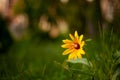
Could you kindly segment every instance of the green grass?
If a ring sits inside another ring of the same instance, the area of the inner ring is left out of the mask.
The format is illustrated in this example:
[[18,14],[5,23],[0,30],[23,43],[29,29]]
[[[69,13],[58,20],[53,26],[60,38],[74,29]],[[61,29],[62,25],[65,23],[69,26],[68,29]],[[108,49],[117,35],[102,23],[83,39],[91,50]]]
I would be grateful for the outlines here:
[[42,40],[38,38],[36,39],[32,39],[24,40],[14,43],[12,47],[10,49],[8,53],[4,54],[0,54],[0,80],[119,80],[120,78],[120,54],[119,47],[120,41],[116,36],[112,36],[111,38],[106,36],[103,41],[101,37],[99,40],[95,40],[93,38],[92,41],[88,42],[87,41],[85,47],[86,55],[82,57],[84,58],[88,57],[86,58],[90,61],[91,65],[92,66],[87,66],[81,63],[74,63],[66,62],[67,56],[63,56],[62,53],[64,49],[61,48],[62,40],[63,39],[53,40]]
[[61,56],[62,51],[60,45],[60,41],[56,42],[54,41],[38,42],[29,40],[25,40],[23,41],[22,41],[15,43],[7,54],[4,54],[0,55],[0,63],[1,61],[0,68],[0,76],[1,80],[7,80],[5,79],[12,80],[52,80],[63,79],[68,78],[62,74],[64,74],[64,72],[63,68],[60,67],[62,66],[56,66],[58,65],[54,62],[61,62],[63,61],[62,54]]

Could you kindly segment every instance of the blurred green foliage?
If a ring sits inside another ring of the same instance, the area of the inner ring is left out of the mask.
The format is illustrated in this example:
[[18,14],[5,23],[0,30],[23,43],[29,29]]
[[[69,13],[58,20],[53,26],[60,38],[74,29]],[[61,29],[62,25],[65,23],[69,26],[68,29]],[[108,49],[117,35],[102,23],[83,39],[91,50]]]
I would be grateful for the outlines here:
[[[3,32],[8,35],[8,36],[5,36],[1,37],[0,35],[0,40],[11,49],[5,54],[0,54],[0,80],[119,80],[120,78],[120,72],[119,74],[120,66],[120,43],[119,32],[118,28],[117,28],[113,26],[117,26],[119,27],[119,20],[117,17],[113,22],[109,23],[106,23],[110,26],[108,26],[109,30],[104,30],[102,26],[102,20],[100,8],[100,0],[94,0],[94,1],[90,3],[85,0],[69,0],[68,3],[63,3],[59,0],[18,0],[14,7],[14,11],[16,15],[21,13],[27,15],[29,20],[29,33],[28,38],[27,38],[23,40],[12,43],[12,42],[13,41],[8,39],[10,38],[7,30]],[[50,38],[47,33],[44,33],[38,29],[38,24],[41,16],[42,16],[44,15],[48,16],[48,22],[49,22],[53,25],[57,25],[56,19],[61,18],[65,19],[68,23],[69,27],[69,32],[73,33],[76,29],[80,34],[85,34],[85,39],[90,36],[94,36],[90,42],[86,42],[85,50],[89,60],[93,63],[92,66],[93,66],[92,71],[88,66],[81,64],[75,63],[75,64],[64,62],[67,58],[67,56],[62,56],[62,51],[64,50],[60,47],[62,43],[61,44],[62,40],[63,39],[67,38],[66,34],[60,35],[58,38],[54,39]],[[1,27],[2,26],[7,26],[7,21],[4,22],[0,21],[0,29]],[[10,44],[13,44],[10,48],[6,41],[7,39]],[[101,29],[105,31],[103,31],[99,30]]]

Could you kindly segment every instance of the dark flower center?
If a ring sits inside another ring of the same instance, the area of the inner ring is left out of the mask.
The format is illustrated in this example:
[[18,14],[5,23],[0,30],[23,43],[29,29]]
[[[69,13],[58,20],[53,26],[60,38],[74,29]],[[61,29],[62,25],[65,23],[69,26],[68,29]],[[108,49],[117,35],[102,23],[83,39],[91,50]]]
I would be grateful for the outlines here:
[[74,47],[75,49],[79,49],[80,47],[81,46],[77,43],[74,43]]

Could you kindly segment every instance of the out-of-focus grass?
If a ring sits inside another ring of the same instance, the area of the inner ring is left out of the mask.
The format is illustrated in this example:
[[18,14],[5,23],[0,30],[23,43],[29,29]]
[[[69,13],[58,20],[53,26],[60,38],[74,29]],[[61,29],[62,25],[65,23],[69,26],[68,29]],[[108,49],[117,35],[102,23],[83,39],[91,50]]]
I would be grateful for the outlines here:
[[38,41],[32,40],[25,40],[15,43],[7,54],[1,54],[0,57],[0,80],[65,80],[67,79],[69,75],[67,76],[65,75],[66,71],[59,65],[58,64],[63,62],[64,59],[63,58],[61,54],[62,52],[61,48],[62,49],[60,45],[61,45],[61,40],[51,41],[53,40],[40,40],[42,41],[36,40]]
[[[0,80],[91,80],[96,79],[100,80],[103,79],[103,80],[107,79],[114,80],[113,78],[119,76],[118,74],[119,74],[117,69],[119,69],[119,59],[118,61],[117,59],[118,63],[112,61],[117,58],[114,58],[114,54],[116,54],[116,51],[119,50],[119,46],[120,42],[119,38],[112,36],[111,41],[109,35],[108,37],[102,38],[98,40],[93,40],[89,42],[86,42],[85,49],[86,55],[82,56],[84,57],[88,56],[86,57],[91,61],[92,65],[92,68],[90,68],[84,65],[76,63],[77,64],[68,63],[65,61],[67,58],[67,56],[62,56],[63,49],[61,48],[62,40],[61,38],[57,40],[42,40],[38,38],[36,40],[35,38],[21,41],[15,43],[11,48],[7,54],[0,54]],[[115,64],[118,64],[114,66],[111,66]]]

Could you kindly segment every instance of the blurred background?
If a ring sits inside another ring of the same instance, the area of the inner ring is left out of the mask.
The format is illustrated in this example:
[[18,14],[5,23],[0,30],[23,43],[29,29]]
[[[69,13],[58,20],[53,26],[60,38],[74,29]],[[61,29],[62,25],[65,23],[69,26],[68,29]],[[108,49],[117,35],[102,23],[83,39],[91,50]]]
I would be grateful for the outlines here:
[[[75,30],[77,30],[79,34],[84,34],[85,39],[89,38],[98,40],[97,39],[100,34],[100,30],[104,30],[104,32],[110,33],[112,29],[114,35],[118,38],[119,38],[120,32],[120,0],[0,0],[0,76],[1,80],[55,80],[66,80],[71,79],[70,75],[71,76],[67,71],[62,68],[61,69],[62,64],[67,57],[68,56],[62,56],[62,53],[64,49],[61,48],[62,40],[68,38],[68,34],[71,33],[73,34]],[[120,41],[114,43],[118,44],[116,48],[120,48],[118,43],[120,43]]]

